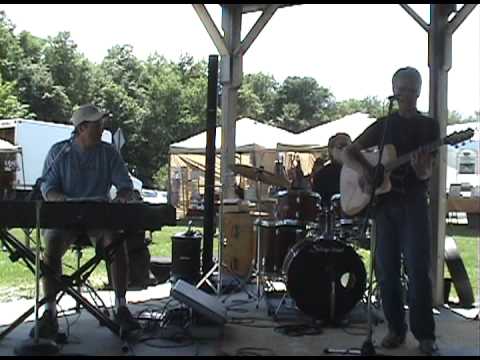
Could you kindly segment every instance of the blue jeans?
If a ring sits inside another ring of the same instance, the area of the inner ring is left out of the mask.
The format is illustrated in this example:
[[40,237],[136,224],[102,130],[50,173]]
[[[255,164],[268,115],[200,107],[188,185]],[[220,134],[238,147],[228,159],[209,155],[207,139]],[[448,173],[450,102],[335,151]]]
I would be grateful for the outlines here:
[[414,191],[406,195],[395,197],[391,194],[387,195],[380,201],[375,210],[376,230],[376,276],[380,286],[383,309],[390,330],[398,334],[404,334],[407,330],[403,300],[403,293],[401,281],[401,265],[403,253],[403,262],[408,278],[408,299],[410,327],[413,334],[417,340],[435,339],[435,327],[432,309],[433,304],[432,293],[432,283],[430,274],[431,260],[431,243],[432,235],[430,213],[426,194],[422,191]]

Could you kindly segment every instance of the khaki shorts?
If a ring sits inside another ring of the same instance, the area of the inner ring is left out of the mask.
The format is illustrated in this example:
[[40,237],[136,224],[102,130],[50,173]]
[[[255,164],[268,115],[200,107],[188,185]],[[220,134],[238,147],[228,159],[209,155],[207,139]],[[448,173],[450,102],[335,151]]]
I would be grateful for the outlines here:
[[44,239],[45,247],[45,255],[51,257],[62,257],[65,252],[82,236],[87,236],[91,244],[95,247],[98,245],[104,245],[111,243],[114,233],[113,231],[104,229],[93,229],[85,231],[80,231],[64,229],[42,229],[42,235]]

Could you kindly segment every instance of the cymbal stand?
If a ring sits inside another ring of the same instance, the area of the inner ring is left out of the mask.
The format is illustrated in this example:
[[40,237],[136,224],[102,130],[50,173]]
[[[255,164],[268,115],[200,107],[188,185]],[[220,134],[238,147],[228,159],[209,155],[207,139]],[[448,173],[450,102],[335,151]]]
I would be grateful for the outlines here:
[[263,285],[263,281],[261,261],[261,237],[260,224],[260,220],[261,214],[260,216],[261,207],[260,209],[261,197],[261,193],[260,171],[257,170],[256,179],[256,185],[257,215],[257,219],[255,220],[256,230],[257,259],[256,270],[257,297],[257,303],[256,307],[258,310],[261,299],[265,293],[261,294],[261,288]]
[[[224,228],[223,224],[224,220],[224,206],[223,189],[223,185],[220,185],[220,204],[218,224],[219,230],[218,261],[214,263],[210,270],[201,278],[195,286],[198,290],[202,285],[203,283],[207,283],[217,296],[221,296],[222,284],[222,273],[223,257],[224,235]],[[218,282],[216,289],[209,279],[218,269]]]
[[284,291],[286,292],[283,294],[281,299],[273,315],[275,322],[278,318],[278,314],[281,308],[286,302],[286,300],[289,295],[288,296],[288,291]]

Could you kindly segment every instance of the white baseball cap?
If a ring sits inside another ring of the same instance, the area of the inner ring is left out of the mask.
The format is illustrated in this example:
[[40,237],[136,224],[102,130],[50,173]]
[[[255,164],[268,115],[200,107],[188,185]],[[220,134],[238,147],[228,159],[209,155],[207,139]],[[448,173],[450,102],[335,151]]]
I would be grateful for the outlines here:
[[71,118],[71,121],[76,128],[79,125],[84,122],[96,122],[109,115],[109,113],[107,112],[100,111],[95,105],[91,104],[86,104],[88,105],[83,105],[78,108],[73,114]]

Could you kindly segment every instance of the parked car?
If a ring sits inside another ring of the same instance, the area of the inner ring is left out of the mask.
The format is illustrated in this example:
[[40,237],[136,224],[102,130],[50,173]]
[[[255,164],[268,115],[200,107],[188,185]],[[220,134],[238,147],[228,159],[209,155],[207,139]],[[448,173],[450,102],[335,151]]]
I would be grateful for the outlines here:
[[161,191],[152,189],[148,189],[144,188],[141,191],[144,202],[155,204],[167,204],[168,202],[168,195],[167,191]]

